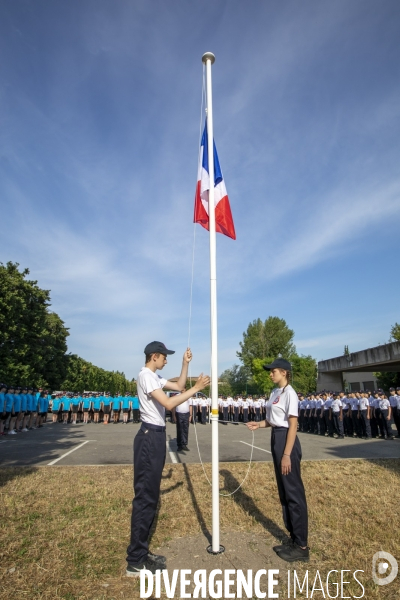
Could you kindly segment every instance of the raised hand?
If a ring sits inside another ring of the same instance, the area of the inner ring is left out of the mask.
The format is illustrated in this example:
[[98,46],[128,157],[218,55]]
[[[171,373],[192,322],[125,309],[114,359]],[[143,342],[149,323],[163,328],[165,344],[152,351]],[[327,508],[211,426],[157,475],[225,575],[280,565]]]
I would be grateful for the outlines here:
[[190,348],[187,348],[183,356],[183,361],[187,363],[190,363],[192,359],[192,353]]
[[199,391],[210,385],[210,377],[205,375],[202,374],[204,373],[201,373],[198,378],[194,387],[196,387]]

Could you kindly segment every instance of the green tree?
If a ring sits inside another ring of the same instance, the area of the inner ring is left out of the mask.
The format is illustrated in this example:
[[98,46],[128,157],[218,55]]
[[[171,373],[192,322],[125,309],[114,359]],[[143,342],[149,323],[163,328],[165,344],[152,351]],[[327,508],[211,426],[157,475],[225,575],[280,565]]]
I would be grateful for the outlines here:
[[395,341],[400,341],[400,324],[396,322],[391,328],[390,334],[390,338]]
[[[292,381],[294,389],[298,392],[306,393],[315,391],[317,380],[317,364],[315,359],[310,356],[303,356],[293,355],[290,360],[292,367]],[[275,386],[270,377],[270,372],[263,369],[263,364],[271,364],[273,357],[262,359],[253,359],[253,378],[264,394],[269,394]]]
[[377,377],[378,387],[383,389],[388,394],[390,387],[396,387],[400,386],[400,372],[377,372],[373,374]]
[[0,262],[0,379],[13,384],[32,385],[53,385],[58,377],[62,377],[65,369],[66,338],[70,334],[59,316],[49,311],[50,297],[48,290],[43,290],[37,285],[37,281],[28,280],[29,269],[20,271],[18,263],[9,262],[5,265]]
[[[376,372],[375,375],[377,378],[378,386],[383,389],[387,392],[391,387],[395,387],[400,386],[400,372]],[[390,339],[396,341],[400,341],[400,324],[396,322],[391,328],[390,333]]]
[[113,395],[119,392],[123,394],[127,391],[131,393],[136,393],[136,384],[134,380],[128,381],[123,372],[115,371],[108,371],[98,367],[76,355],[71,354],[66,357],[67,361],[66,375],[64,380],[60,385],[60,389],[65,390],[84,392],[84,390],[89,391],[108,391]]
[[294,333],[287,325],[285,320],[277,317],[270,316],[264,323],[261,319],[257,319],[248,325],[247,331],[243,333],[243,341],[239,344],[241,349],[237,354],[245,367],[252,372],[254,359],[260,359],[268,356],[276,358],[280,355],[284,358],[288,359],[295,354],[296,349],[293,343]]
[[253,359],[252,368],[252,377],[254,381],[257,385],[260,390],[260,392],[266,395],[270,394],[275,385],[270,378],[270,372],[265,370],[263,367],[264,364],[271,364],[275,357],[269,358],[257,358]]
[[307,356],[302,355],[300,356],[296,355],[291,358],[292,366],[292,381],[294,389],[298,392],[305,394],[309,392],[316,392],[317,376],[317,363],[315,359],[309,355]]
[[246,392],[249,385],[251,385],[250,379],[251,377],[251,371],[244,366],[240,366],[236,364],[234,364],[231,369],[227,369],[220,375],[219,380],[229,385],[231,392],[235,395]]

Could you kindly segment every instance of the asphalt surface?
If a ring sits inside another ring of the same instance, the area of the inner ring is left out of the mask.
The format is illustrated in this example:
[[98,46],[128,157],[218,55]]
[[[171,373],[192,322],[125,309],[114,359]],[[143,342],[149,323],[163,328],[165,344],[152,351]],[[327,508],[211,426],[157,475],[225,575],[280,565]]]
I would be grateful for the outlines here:
[[[0,466],[68,466],[133,464],[133,439],[140,424],[90,424],[64,425],[47,422],[42,428],[12,436],[0,436]],[[366,440],[346,438],[342,440],[307,434],[299,433],[304,460],[312,460],[400,458],[400,439],[390,440]],[[226,424],[219,424],[219,462],[235,462],[246,461],[250,459],[253,434],[244,425]],[[200,463],[197,449],[194,426],[190,424],[189,435],[189,452],[178,453],[176,445],[176,425],[167,422],[167,442],[166,463]],[[271,461],[270,446],[270,430],[262,429],[254,432],[253,462]],[[203,462],[207,463],[211,462],[211,425],[196,425],[200,452]]]

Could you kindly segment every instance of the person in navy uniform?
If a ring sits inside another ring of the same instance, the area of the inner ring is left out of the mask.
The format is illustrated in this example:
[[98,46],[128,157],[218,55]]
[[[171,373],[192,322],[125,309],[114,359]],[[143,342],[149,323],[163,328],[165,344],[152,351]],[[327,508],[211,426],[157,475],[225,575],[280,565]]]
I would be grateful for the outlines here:
[[372,439],[371,433],[370,418],[370,409],[368,396],[368,392],[362,392],[359,399],[359,418],[362,431],[362,439]]
[[271,365],[264,365],[264,370],[269,370],[271,379],[277,386],[272,392],[266,406],[266,420],[259,422],[251,422],[246,425],[251,430],[268,427],[272,427],[271,448],[278,490],[283,513],[284,522],[292,541],[292,545],[280,545],[273,548],[280,558],[288,562],[309,561],[308,534],[308,512],[304,486],[301,478],[300,465],[302,453],[300,443],[297,436],[298,418],[298,396],[290,384],[290,380],[292,368],[291,363],[279,357]]
[[127,576],[139,576],[141,570],[147,569],[154,573],[159,569],[165,569],[166,558],[149,552],[148,541],[151,527],[156,514],[159,497],[162,472],[164,467],[166,454],[166,439],[165,410],[171,410],[184,402],[209,385],[210,378],[201,374],[196,381],[193,387],[188,390],[170,397],[163,392],[163,387],[179,392],[185,389],[189,364],[192,359],[192,353],[189,348],[184,352],[181,373],[177,382],[168,381],[155,373],[167,364],[167,356],[175,353],[159,341],[154,341],[145,346],[145,365],[141,370],[137,379],[137,389],[142,423],[134,440],[134,496],[132,507],[130,544],[127,549]]
[[339,394],[334,394],[330,410],[330,418],[333,422],[335,431],[334,436],[335,438],[344,439],[343,420],[343,411],[342,402]]
[[384,439],[395,439],[392,431],[390,420],[391,420],[391,407],[388,399],[384,393],[381,393],[379,402],[380,414],[383,435]]
[[400,429],[400,425],[399,416],[397,410],[397,398],[396,391],[394,387],[391,387],[389,391],[389,401],[391,408],[392,416],[392,420],[396,427],[398,436]]

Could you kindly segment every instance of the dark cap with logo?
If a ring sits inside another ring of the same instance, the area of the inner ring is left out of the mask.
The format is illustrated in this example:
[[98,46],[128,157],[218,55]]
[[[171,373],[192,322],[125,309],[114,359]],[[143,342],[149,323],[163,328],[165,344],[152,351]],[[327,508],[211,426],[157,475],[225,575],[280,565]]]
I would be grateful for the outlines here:
[[288,371],[292,371],[292,366],[290,362],[282,358],[276,358],[278,359],[274,360],[272,364],[268,365],[263,365],[264,370],[271,370],[276,368],[281,369]]
[[173,354],[176,352],[166,348],[165,344],[161,342],[157,341],[153,341],[146,346],[143,352],[147,355],[158,353],[165,355],[168,355]]

